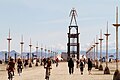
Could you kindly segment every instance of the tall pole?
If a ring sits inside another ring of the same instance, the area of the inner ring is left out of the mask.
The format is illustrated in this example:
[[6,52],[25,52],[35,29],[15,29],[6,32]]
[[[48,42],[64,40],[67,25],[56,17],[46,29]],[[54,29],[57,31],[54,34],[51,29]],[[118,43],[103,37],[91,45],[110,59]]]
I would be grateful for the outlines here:
[[99,70],[103,71],[101,70],[103,70],[102,61],[102,39],[103,41],[102,36],[102,30],[100,30],[100,40],[99,38],[100,42],[100,63]]
[[96,44],[95,42],[96,46],[96,64],[95,69],[98,69],[98,43],[99,45],[98,40],[98,36],[96,34]]
[[53,52],[54,58],[55,61],[55,56],[56,52]]
[[36,50],[36,56],[37,54],[36,65],[34,66],[38,66],[38,61],[39,59],[38,54],[38,50],[39,46],[38,48],[38,43],[37,41]]
[[48,56],[50,59],[50,50],[48,50]]
[[24,44],[23,40],[23,36],[22,34],[20,45],[21,43],[21,58],[24,62],[24,59],[22,55],[23,51],[23,44]]
[[95,67],[95,62],[96,58],[95,51],[95,41],[94,39],[93,50],[94,58],[94,62],[93,66]]
[[9,37],[7,38],[8,42],[8,61],[10,61],[10,42],[12,39],[10,36],[10,28],[9,30]]
[[53,52],[51,48],[51,57],[53,60]]
[[52,48],[51,46],[51,50],[50,55],[52,59]]
[[31,55],[31,48],[32,46],[31,41],[31,37],[30,40],[30,45],[29,43],[30,51],[30,61],[29,67],[32,67],[32,63],[31,62],[32,62]]
[[7,63],[7,53],[5,51],[5,63]]
[[94,49],[94,63],[96,58],[95,49],[95,39],[94,41],[93,47]]
[[42,56],[43,58],[42,53],[43,49],[41,44],[41,67],[42,65]]
[[38,59],[38,47],[39,49],[38,45],[38,41],[36,47],[36,53]]
[[104,72],[104,74],[110,74],[110,71],[108,67],[108,37],[110,34],[108,32],[108,21],[107,24],[107,33],[103,35],[107,36],[106,37],[106,66]]
[[47,50],[45,45],[45,58],[47,58],[46,56],[46,52]]
[[118,28],[120,25],[119,23],[118,25],[118,7],[116,7],[116,24],[114,24],[112,25],[116,27],[116,70],[114,74],[115,77],[119,72],[118,67]]

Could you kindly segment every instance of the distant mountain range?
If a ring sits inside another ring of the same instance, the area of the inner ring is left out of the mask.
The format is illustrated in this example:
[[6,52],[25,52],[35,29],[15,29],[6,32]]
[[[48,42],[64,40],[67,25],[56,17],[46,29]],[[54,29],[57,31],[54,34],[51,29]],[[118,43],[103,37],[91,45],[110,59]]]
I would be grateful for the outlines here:
[[[13,58],[15,58],[15,53],[17,58],[21,56],[25,58],[27,58],[27,54],[28,56],[29,52],[23,52],[22,55],[14,50],[13,49],[10,53],[10,56]],[[8,54],[8,52],[6,51],[1,51],[0,54],[0,60],[4,60],[5,58],[5,53]],[[108,54],[108,56],[113,55],[115,57],[111,57],[115,59],[116,57],[115,50],[113,49],[114,50],[110,50]],[[53,58],[54,54],[49,53],[45,52],[47,53],[43,52],[42,53],[42,57],[43,57],[47,56],[45,57],[52,56]],[[37,52],[32,52],[31,55],[32,56],[36,57],[37,56],[41,58],[41,52],[35,53]],[[86,51],[80,51],[81,56],[82,55],[86,55]],[[106,52],[103,51],[102,54],[103,58],[104,57],[106,56]],[[100,54],[98,51],[98,56],[99,58]],[[120,56],[119,54],[119,58],[120,60]],[[119,53],[120,55],[120,52]],[[8,56],[8,55],[7,54],[7,56]]]
[[[19,58],[22,56],[23,57],[27,59],[27,55],[31,52],[23,52],[22,55],[14,50],[13,49],[10,53],[10,56],[14,59],[15,59],[15,55],[16,53],[16,57]],[[8,57],[8,52],[6,51],[1,51],[0,54],[0,60],[4,60],[5,59],[5,55],[6,53]],[[37,57],[37,56],[41,58],[41,52],[35,53],[37,52],[33,52],[31,53],[31,57],[34,56],[32,57]],[[42,52],[42,57],[43,57],[47,56],[45,57],[52,56],[53,58],[54,54],[53,54]],[[30,55],[29,54],[29,56],[30,56]]]
[[[8,57],[8,52],[6,51],[1,51],[0,54],[0,60],[1,60],[5,59],[5,55],[6,53]],[[16,52],[17,56],[17,58],[20,54],[14,50],[13,49],[10,53],[10,56],[13,57],[14,57]]]
[[[116,53],[115,49],[111,49],[113,50],[109,50],[108,56],[110,58],[109,56],[112,55],[114,56],[112,58],[115,59],[116,57]],[[102,53],[102,57],[106,57],[106,51],[103,51]],[[86,54],[86,51],[80,51],[80,54]],[[100,56],[100,52],[98,52],[98,59]],[[120,55],[117,56],[119,56],[119,60],[120,59]],[[120,54],[120,52],[118,53]]]

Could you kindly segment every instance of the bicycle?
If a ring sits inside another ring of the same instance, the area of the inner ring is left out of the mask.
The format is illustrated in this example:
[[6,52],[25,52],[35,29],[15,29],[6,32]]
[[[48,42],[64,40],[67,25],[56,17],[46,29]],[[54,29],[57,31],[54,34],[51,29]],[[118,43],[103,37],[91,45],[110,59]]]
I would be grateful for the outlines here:
[[8,70],[8,78],[9,80],[13,80],[13,72],[10,70]]
[[18,68],[18,73],[20,77],[20,73],[22,73],[21,68]]
[[17,70],[20,77],[20,73],[22,73],[22,66],[20,64],[17,68]]
[[49,80],[50,73],[50,69],[53,69],[49,67],[43,67],[46,68],[46,72],[45,79],[48,80]]

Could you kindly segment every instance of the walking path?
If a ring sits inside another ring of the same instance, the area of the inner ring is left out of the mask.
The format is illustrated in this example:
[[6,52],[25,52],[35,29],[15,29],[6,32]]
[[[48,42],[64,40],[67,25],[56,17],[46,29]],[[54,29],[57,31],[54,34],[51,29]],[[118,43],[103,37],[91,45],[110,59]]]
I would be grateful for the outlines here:
[[[86,64],[86,66],[84,70],[84,71],[83,75],[80,74],[80,70],[78,67],[78,70],[75,66],[74,71],[74,72],[71,76],[68,72],[67,62],[61,62],[57,68],[54,63],[52,66],[51,74],[50,76],[50,80],[111,80],[113,79],[113,75],[115,68],[115,63],[109,63],[110,69],[111,74],[110,75],[106,75],[102,74],[104,73],[103,71],[99,71],[99,70],[93,68],[92,71],[92,75],[88,75],[87,66]],[[32,68],[25,68],[24,67],[23,72],[20,77],[17,73],[17,71],[15,71],[15,73],[14,80],[45,80],[45,70],[43,66],[39,66],[37,67],[33,66]],[[7,80],[7,71],[5,71],[5,67],[2,63],[2,65],[0,65],[0,80]],[[105,66],[105,64],[102,65]]]

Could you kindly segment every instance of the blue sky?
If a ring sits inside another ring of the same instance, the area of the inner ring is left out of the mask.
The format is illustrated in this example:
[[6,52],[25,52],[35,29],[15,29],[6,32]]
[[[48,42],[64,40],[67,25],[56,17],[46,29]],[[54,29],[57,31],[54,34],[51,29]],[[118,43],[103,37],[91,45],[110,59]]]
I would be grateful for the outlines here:
[[[11,44],[11,49],[13,49],[19,52],[20,50],[20,41],[21,35],[23,35],[25,44],[24,47],[24,51],[29,51],[29,43],[30,37],[32,40],[32,46],[33,44],[32,50],[35,50],[35,47],[38,40],[39,45],[40,47],[42,43],[44,48],[46,44],[47,49],[51,49],[51,47],[56,50],[60,49],[61,50],[66,50],[67,38],[68,27],[70,22],[70,18],[69,16],[70,10],[74,7],[77,11],[78,14],[77,21],[79,27],[80,37],[81,50],[86,50],[93,41],[97,34],[98,36],[100,32],[100,29],[103,29],[103,33],[105,33],[106,29],[107,21],[109,22],[109,31],[111,35],[109,38],[109,48],[114,50],[115,46],[115,28],[111,25],[116,22],[115,21],[115,8],[118,4],[119,10],[119,14],[120,12],[120,1],[118,0],[0,0],[0,28],[1,26],[0,33],[0,50],[7,50],[7,44],[8,44],[6,39],[8,36],[9,27],[11,30],[11,35],[12,39]],[[103,43],[103,49],[105,49],[105,36],[103,35],[104,40]],[[119,23],[120,21],[120,15],[119,17]],[[119,35],[120,37],[120,33],[119,31]]]

